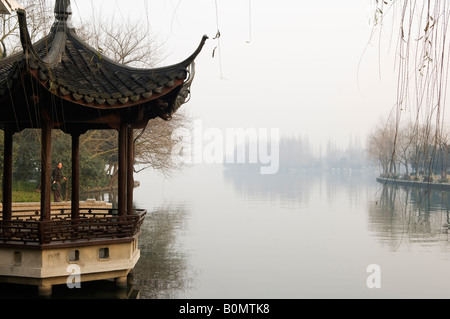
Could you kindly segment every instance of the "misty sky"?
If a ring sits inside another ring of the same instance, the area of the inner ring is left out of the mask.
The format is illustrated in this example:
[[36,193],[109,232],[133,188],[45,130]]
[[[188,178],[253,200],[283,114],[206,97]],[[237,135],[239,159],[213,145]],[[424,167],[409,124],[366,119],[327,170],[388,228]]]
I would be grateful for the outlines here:
[[[368,133],[381,118],[387,116],[395,104],[396,81],[393,60],[394,48],[389,49],[391,34],[389,29],[384,32],[380,56],[378,37],[365,49],[370,37],[370,0],[321,1],[285,0],[275,1],[259,0],[132,0],[72,0],[74,18],[90,13],[93,6],[104,15],[111,15],[118,19],[129,16],[148,21],[153,33],[166,49],[167,58],[162,65],[175,63],[189,56],[195,49],[204,33],[210,37],[204,49],[196,61],[196,76],[192,89],[192,99],[185,106],[194,117],[202,120],[204,128],[279,128],[282,135],[307,135],[310,141],[322,146],[323,151],[329,139],[345,147],[351,137],[359,137],[363,144]],[[213,39],[218,29],[221,35],[220,39]]]

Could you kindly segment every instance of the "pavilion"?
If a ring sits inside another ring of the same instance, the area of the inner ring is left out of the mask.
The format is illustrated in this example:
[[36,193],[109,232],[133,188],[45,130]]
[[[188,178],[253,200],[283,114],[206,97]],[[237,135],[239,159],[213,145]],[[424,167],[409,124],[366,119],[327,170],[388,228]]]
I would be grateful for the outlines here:
[[[81,267],[81,281],[114,278],[122,283],[139,258],[137,243],[140,228],[145,216],[145,210],[133,209],[133,187],[134,141],[133,130],[145,128],[150,120],[159,117],[168,121],[181,105],[187,102],[194,73],[194,61],[202,49],[208,36],[203,36],[199,46],[191,56],[177,64],[158,68],[144,69],[133,68],[116,63],[85,43],[77,34],[70,21],[72,15],[70,0],[55,0],[55,21],[48,35],[35,43],[31,41],[27,26],[26,13],[22,8],[17,10],[20,28],[20,37],[23,51],[0,60],[0,127],[4,132],[4,153],[2,195],[3,203],[0,227],[0,281],[37,285],[41,294],[49,294],[53,284],[65,283],[68,275],[67,266],[73,263]],[[118,131],[119,148],[118,197],[117,209],[101,210],[80,208],[79,188],[80,184],[79,139],[82,134],[92,129],[112,129]],[[32,212],[13,212],[12,193],[12,165],[13,135],[25,129],[41,129],[41,194],[40,209]],[[72,137],[72,195],[70,212],[53,210],[51,201],[52,133],[53,129],[60,129]]]

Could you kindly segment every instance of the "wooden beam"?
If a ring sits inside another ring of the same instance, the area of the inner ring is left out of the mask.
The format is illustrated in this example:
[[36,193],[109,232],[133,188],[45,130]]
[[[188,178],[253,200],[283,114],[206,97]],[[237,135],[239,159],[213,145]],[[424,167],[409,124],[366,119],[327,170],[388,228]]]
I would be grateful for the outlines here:
[[12,217],[12,164],[13,142],[13,131],[9,129],[4,129],[4,156],[3,179],[2,189],[3,195],[3,221],[11,221]]
[[76,132],[71,134],[72,138],[72,175],[71,179],[72,187],[71,210],[71,216],[72,220],[79,218],[80,206],[79,204],[80,200],[80,170],[79,147],[80,133]]
[[128,137],[127,139],[128,131],[126,123],[122,123],[119,129],[119,152],[118,185],[118,214],[121,216],[126,215],[127,204],[126,203],[127,198],[126,194],[127,186],[126,188],[127,180],[127,147]]
[[52,162],[51,153],[51,133],[52,127],[48,121],[44,120],[42,130],[41,153],[41,220],[45,221],[49,221],[51,218],[51,167]]
[[128,136],[127,147],[128,149],[127,154],[128,158],[127,159],[127,214],[132,216],[133,212],[133,203],[134,181],[134,136],[132,127],[128,127],[127,138]]

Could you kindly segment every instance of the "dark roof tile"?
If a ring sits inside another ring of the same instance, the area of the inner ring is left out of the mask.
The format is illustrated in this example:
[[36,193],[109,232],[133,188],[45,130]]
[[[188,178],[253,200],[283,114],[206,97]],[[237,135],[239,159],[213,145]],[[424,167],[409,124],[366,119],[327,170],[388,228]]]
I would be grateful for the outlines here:
[[[0,97],[6,95],[20,76],[20,72],[25,71],[37,70],[37,80],[51,93],[68,100],[91,107],[107,108],[126,107],[148,102],[153,99],[167,97],[167,101],[160,101],[166,104],[171,103],[169,110],[175,110],[187,99],[192,76],[189,69],[202,48],[208,36],[203,37],[198,47],[192,55],[180,63],[164,67],[145,69],[134,68],[119,64],[104,56],[87,44],[78,36],[73,28],[69,28],[65,21],[57,19],[65,19],[63,15],[57,15],[55,23],[48,35],[36,43],[32,44],[27,28],[25,11],[19,9],[18,13],[23,51],[0,61]],[[176,86],[181,87],[174,94],[170,93]],[[30,72],[31,77],[35,73]]]

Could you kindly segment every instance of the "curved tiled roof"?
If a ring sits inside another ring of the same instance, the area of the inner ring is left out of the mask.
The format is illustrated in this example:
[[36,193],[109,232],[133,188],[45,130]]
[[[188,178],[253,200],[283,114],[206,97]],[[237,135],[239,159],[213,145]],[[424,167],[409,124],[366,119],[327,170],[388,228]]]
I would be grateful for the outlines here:
[[208,36],[203,36],[199,46],[192,55],[185,60],[177,64],[160,68],[146,69],[134,68],[119,64],[104,56],[83,41],[67,23],[67,14],[58,13],[55,8],[56,20],[48,36],[32,45],[27,27],[25,12],[19,9],[18,13],[23,51],[0,61],[0,97],[6,95],[14,84],[19,80],[21,72],[25,70],[29,73],[47,90],[56,96],[71,102],[88,107],[102,109],[117,109],[137,105],[161,98],[173,91],[178,89],[175,100],[172,93],[170,108],[173,112],[185,102],[189,94],[189,87],[192,80],[194,60],[200,52]]

